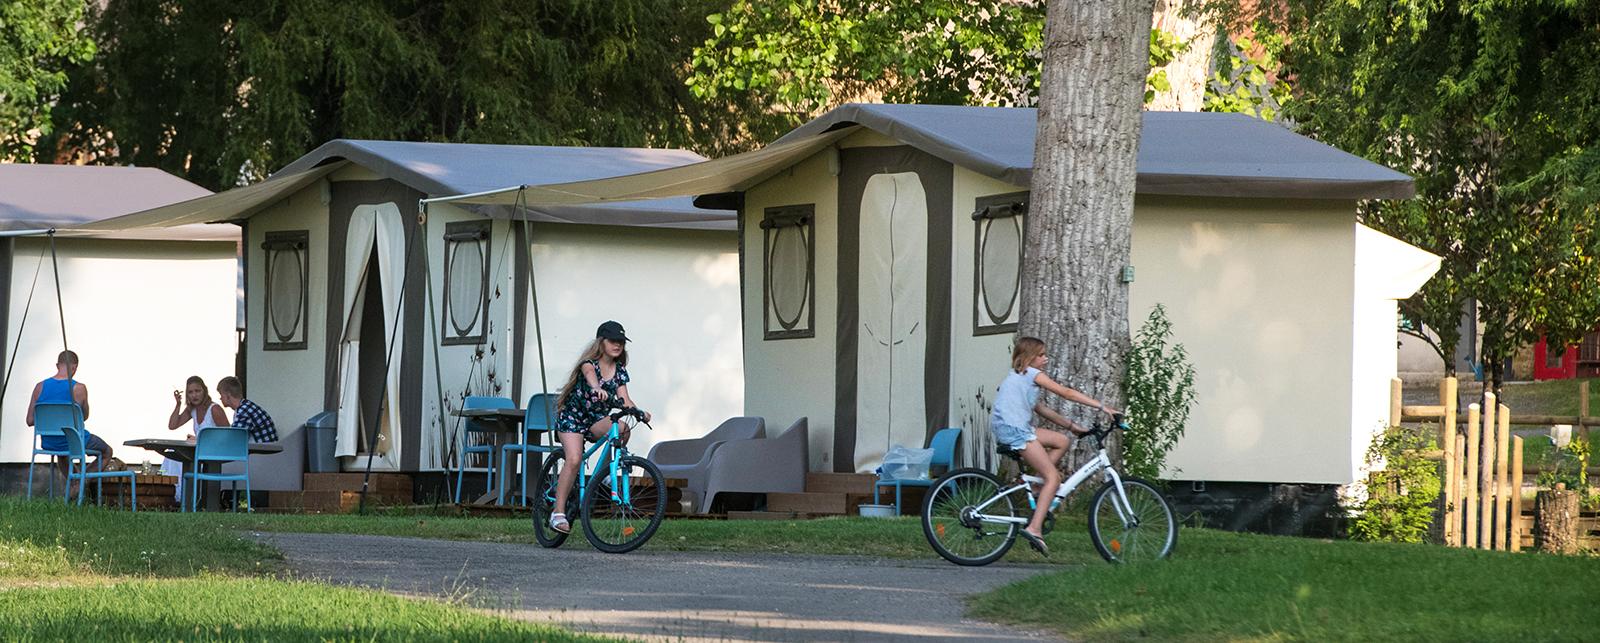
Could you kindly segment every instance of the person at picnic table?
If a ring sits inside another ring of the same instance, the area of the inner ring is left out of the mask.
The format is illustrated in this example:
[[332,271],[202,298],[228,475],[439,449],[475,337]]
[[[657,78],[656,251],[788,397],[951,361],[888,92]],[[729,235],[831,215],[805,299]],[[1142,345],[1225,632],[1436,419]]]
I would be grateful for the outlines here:
[[233,410],[234,417],[232,426],[246,429],[252,441],[259,443],[277,442],[279,438],[272,418],[256,403],[244,397],[242,384],[235,376],[226,376],[219,380],[216,389],[222,405]]
[[[35,406],[42,403],[55,404],[76,404],[81,411],[83,420],[87,421],[90,410],[86,385],[74,379],[79,366],[79,357],[74,351],[64,350],[58,354],[55,374],[51,377],[41,381],[33,389],[26,413],[25,423],[30,427],[35,425]],[[96,466],[102,468],[108,463],[112,463],[113,452],[111,446],[100,437],[84,430],[84,442],[87,454],[96,454]],[[66,436],[42,436],[40,448],[57,451],[67,451]],[[56,457],[56,467],[64,477],[67,473],[67,458]]]
[[[174,408],[169,418],[169,430],[175,430],[187,426],[191,432],[186,435],[187,440],[194,440],[202,429],[229,425],[229,421],[221,405],[214,402],[211,398],[204,380],[198,376],[192,376],[187,379],[184,393],[173,390]],[[162,474],[176,476],[180,478],[175,490],[176,497],[181,504],[184,497],[183,480],[183,463],[176,460],[164,459],[161,469]]]
[[[586,348],[568,378],[557,401],[558,413],[555,428],[564,452],[564,464],[559,474],[554,506],[550,519],[550,528],[563,533],[570,532],[570,524],[565,515],[565,502],[575,482],[578,463],[582,463],[585,438],[598,441],[609,432],[611,423],[607,412],[614,407],[632,408],[636,406],[628,392],[629,375],[626,367],[628,360],[626,348],[627,338],[622,325],[615,321],[606,321],[598,327],[595,340]],[[623,428],[622,438],[625,443],[630,434]],[[647,423],[651,415],[645,412],[644,418]]]

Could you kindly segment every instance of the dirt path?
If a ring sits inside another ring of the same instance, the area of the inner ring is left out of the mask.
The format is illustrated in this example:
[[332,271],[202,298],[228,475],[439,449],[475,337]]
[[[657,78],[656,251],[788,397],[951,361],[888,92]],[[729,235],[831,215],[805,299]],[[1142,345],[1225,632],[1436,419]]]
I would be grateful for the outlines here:
[[265,533],[255,536],[283,551],[291,569],[299,575],[329,582],[365,586],[403,594],[459,599],[465,604],[507,611],[514,617],[562,624],[580,631],[659,640],[855,641],[1038,640],[1050,637],[963,618],[964,596],[1057,568],[1014,565],[962,568],[937,560],[900,561],[863,558],[733,553],[692,553],[643,550],[624,555],[605,555],[576,542],[554,551],[528,545],[348,535]]

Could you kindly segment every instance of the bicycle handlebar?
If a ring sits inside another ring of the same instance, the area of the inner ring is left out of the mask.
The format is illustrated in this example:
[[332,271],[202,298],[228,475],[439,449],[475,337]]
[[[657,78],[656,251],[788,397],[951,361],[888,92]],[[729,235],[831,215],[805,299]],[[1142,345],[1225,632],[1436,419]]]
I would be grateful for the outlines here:
[[646,414],[643,410],[636,407],[613,407],[608,411],[607,415],[614,423],[624,417],[633,417],[649,428],[653,428],[645,419]]

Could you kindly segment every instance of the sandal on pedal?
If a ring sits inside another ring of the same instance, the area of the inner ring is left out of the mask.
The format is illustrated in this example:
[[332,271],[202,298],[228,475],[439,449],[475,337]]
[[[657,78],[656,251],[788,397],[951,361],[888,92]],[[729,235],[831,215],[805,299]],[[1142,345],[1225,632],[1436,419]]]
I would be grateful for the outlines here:
[[1019,530],[1019,534],[1026,540],[1030,547],[1043,556],[1049,557],[1048,547],[1040,536],[1037,536],[1025,530]]
[[564,513],[552,513],[549,522],[551,528],[556,531],[565,534],[570,534],[570,524]]

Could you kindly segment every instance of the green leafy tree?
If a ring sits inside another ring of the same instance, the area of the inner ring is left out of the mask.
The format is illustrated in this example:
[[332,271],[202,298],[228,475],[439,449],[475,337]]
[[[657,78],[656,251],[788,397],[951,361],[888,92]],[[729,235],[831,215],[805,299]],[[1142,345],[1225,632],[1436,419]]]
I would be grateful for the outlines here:
[[1122,458],[1127,474],[1152,480],[1163,478],[1163,471],[1167,455],[1183,434],[1194,399],[1194,369],[1182,344],[1171,344],[1172,325],[1163,306],[1157,305],[1134,336],[1126,357],[1127,363],[1123,384],[1127,402],[1126,421],[1129,427],[1123,441]]
[[55,139],[56,146],[108,162],[158,166],[215,189],[256,179],[326,141],[338,137],[487,143],[688,147],[719,154],[749,138],[739,123],[743,109],[734,97],[712,102],[696,98],[682,82],[692,49],[711,34],[704,17],[726,5],[722,0],[620,0],[594,3],[559,0],[487,0],[452,4],[414,0],[265,0],[243,3],[220,0],[109,0],[90,11],[87,25],[104,50],[95,63],[76,72],[59,116],[74,125]]
[[1517,349],[1545,334],[1557,345],[1575,341],[1600,321],[1600,300],[1592,285],[1600,282],[1600,243],[1593,187],[1600,161],[1595,152],[1600,116],[1600,5],[1559,0],[1398,1],[1292,0],[1284,12],[1263,17],[1288,38],[1282,60],[1295,81],[1297,96],[1288,112],[1311,136],[1415,176],[1418,193],[1416,200],[1371,202],[1360,211],[1365,223],[1444,257],[1441,271],[1401,309],[1437,333],[1436,349],[1451,370],[1463,306],[1475,299],[1483,326],[1481,358],[1488,376],[1499,386],[1504,361]]
[[67,86],[69,67],[87,61],[94,55],[95,47],[80,26],[84,11],[83,0],[0,0],[0,160],[25,160],[32,157],[34,142],[40,136],[50,134],[55,127],[50,117],[51,106]]

